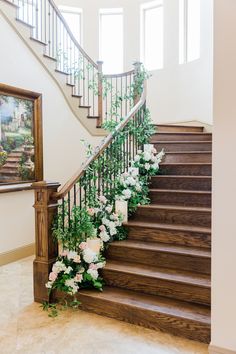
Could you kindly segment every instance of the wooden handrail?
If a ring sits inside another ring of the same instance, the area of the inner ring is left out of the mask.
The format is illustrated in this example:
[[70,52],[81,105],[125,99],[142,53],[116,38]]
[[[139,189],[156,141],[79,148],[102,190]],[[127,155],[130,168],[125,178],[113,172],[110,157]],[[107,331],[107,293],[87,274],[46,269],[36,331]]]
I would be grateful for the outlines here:
[[131,75],[135,73],[135,70],[134,69],[126,72],[115,74],[106,74],[102,76],[105,78],[118,78]]
[[95,152],[81,167],[70,179],[59,191],[53,194],[53,198],[57,200],[59,200],[65,197],[67,193],[71,190],[76,183],[84,174],[89,165],[99,157],[107,147],[113,139],[113,138],[116,134],[118,132],[124,128],[130,120],[139,110],[142,107],[146,100],[146,80],[143,85],[143,91],[142,95],[140,99],[137,103],[130,111],[128,114],[121,123],[117,125],[113,132],[108,135],[102,142],[100,146],[98,146]]
[[80,45],[74,36],[68,25],[60,11],[57,6],[54,2],[53,0],[48,0],[48,1],[52,6],[54,10],[57,14],[60,19],[65,27],[68,33],[75,45],[87,60],[97,69],[98,69],[98,66],[93,60],[84,50]]

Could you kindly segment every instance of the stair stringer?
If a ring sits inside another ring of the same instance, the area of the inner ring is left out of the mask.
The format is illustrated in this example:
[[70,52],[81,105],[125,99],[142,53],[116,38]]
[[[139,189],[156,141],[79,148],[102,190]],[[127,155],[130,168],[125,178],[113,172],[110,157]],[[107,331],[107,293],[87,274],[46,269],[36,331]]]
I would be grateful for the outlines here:
[[16,15],[17,7],[3,0],[0,0],[1,5],[0,9],[0,13],[7,22],[11,27],[23,41],[28,48],[41,64],[57,85],[64,97],[72,112],[80,122],[83,126],[91,135],[96,136],[104,136],[107,134],[104,129],[98,128],[96,126],[96,118],[88,118],[89,112],[88,108],[80,107],[80,97],[72,97],[72,87],[66,83],[65,76],[66,74],[56,71],[55,60],[48,57],[44,56],[44,52],[45,44],[31,38],[31,26],[17,20]]

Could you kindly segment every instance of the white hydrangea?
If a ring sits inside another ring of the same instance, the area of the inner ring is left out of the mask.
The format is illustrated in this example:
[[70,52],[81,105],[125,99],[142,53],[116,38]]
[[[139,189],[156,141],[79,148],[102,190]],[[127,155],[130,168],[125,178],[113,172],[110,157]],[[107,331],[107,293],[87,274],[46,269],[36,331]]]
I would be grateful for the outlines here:
[[65,264],[61,261],[57,261],[53,266],[52,270],[53,272],[58,274],[59,273],[66,270],[67,268]]
[[70,266],[68,266],[64,272],[65,274],[69,274],[72,270],[73,272],[73,268]]
[[139,162],[141,157],[138,155],[137,154],[134,158],[134,160],[135,162]]
[[113,228],[111,228],[110,231],[110,235],[112,236],[117,234],[117,231],[115,227]]
[[136,182],[134,178],[130,176],[130,178],[129,176],[126,180],[126,184],[132,186],[133,186],[137,183]]
[[103,242],[108,242],[110,238],[110,237],[106,231],[102,231],[102,233],[101,231],[99,235],[101,239]]
[[69,252],[67,256],[68,259],[73,259],[77,257],[78,256],[77,252],[73,251],[69,251]]
[[132,195],[131,191],[128,189],[127,189],[122,192],[122,193],[125,199],[130,199]]
[[112,207],[113,206],[109,205],[104,209],[110,214],[112,211]]
[[79,289],[78,284],[77,286],[74,280],[75,279],[69,279],[65,281],[65,285],[70,288],[71,288],[70,292],[71,294],[75,294],[78,290]]
[[103,224],[107,226],[109,226],[110,221],[106,218],[104,216],[102,219],[102,224]]
[[87,273],[91,275],[91,276],[95,281],[98,277],[98,271],[95,269],[89,269],[88,268]]
[[97,259],[97,255],[94,251],[89,248],[86,248],[83,252],[83,257],[85,262],[89,264],[96,261]]

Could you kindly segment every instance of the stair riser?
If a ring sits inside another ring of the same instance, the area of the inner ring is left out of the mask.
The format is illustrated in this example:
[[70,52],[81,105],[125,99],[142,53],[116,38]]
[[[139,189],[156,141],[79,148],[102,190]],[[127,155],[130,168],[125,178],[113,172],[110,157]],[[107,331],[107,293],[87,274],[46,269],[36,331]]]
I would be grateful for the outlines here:
[[212,141],[212,134],[203,133],[197,134],[183,134],[179,133],[173,134],[161,134],[157,133],[153,135],[151,139],[152,142],[167,141]]
[[155,148],[159,151],[162,149],[164,149],[166,153],[167,152],[172,151],[170,152],[187,151],[211,151],[212,149],[212,144],[210,143],[200,143],[202,144],[196,143],[188,143],[184,144],[180,143],[168,143],[162,142],[164,143],[154,143]]
[[148,242],[158,242],[175,245],[193,247],[207,248],[207,249],[211,247],[211,233],[201,233],[191,232],[187,231],[187,232],[175,230],[167,230],[147,228],[143,228],[131,226],[127,226],[128,232],[128,238],[131,240],[143,241]]
[[168,175],[197,176],[211,176],[212,174],[212,166],[210,165],[171,165],[161,164],[160,167],[162,174]]
[[163,160],[164,163],[211,163],[212,159],[212,155],[211,153],[207,153],[203,152],[205,153],[166,153],[166,154]]
[[132,220],[149,222],[162,223],[172,224],[189,225],[205,227],[211,227],[211,213],[207,211],[187,210],[174,210],[166,208],[159,209],[151,208],[139,207],[136,212],[132,219]]
[[163,296],[180,300],[184,300],[192,303],[196,303],[210,305],[210,288],[202,287],[198,285],[185,284],[174,282],[170,280],[164,279],[157,279],[152,277],[144,276],[137,274],[124,273],[117,270],[113,270],[105,268],[102,273],[106,285],[122,288],[145,293],[147,294]]
[[203,132],[203,127],[189,126],[184,126],[166,125],[157,125],[157,132],[179,132],[177,133],[186,132],[199,132],[199,133]]
[[151,188],[156,189],[171,189],[176,190],[207,191],[211,191],[211,186],[212,182],[211,178],[206,178],[202,177],[202,178],[193,177],[189,178],[179,177],[173,177],[163,176],[165,177],[159,176],[155,176],[157,177],[152,177],[151,182]]
[[151,203],[158,204],[186,206],[212,207],[211,206],[211,194],[201,194],[174,192],[175,193],[167,192],[157,192],[159,191],[152,192],[152,190],[149,194],[150,200],[151,198]]
[[96,301],[91,301],[91,298],[81,293],[79,299],[81,302],[81,309],[87,311],[113,318],[123,321],[155,330],[159,329],[178,336],[183,336],[190,339],[199,341],[209,343],[210,339],[210,325],[206,323],[200,323],[190,319],[177,317],[163,313],[159,313],[146,309],[141,311],[135,306],[124,304],[117,304],[113,301],[109,301],[101,299],[97,299]]
[[116,260],[121,261],[131,262],[148,265],[155,267],[161,267],[179,270],[191,271],[200,273],[205,274],[210,274],[211,262],[210,258],[204,257],[181,254],[173,253],[169,253],[161,251],[142,249],[137,249],[125,247],[118,247],[114,245],[110,245],[107,254],[108,259]]

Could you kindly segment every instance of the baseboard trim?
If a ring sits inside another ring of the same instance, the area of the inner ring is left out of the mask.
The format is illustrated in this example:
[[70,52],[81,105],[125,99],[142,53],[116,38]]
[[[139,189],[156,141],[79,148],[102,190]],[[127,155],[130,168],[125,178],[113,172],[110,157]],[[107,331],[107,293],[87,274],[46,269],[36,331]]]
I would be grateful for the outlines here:
[[210,345],[209,348],[209,354],[236,354],[236,351],[231,350],[227,349],[226,349],[212,345]]
[[0,266],[13,262],[32,255],[35,253],[35,243],[33,243],[24,246],[7,252],[1,253],[0,254]]

